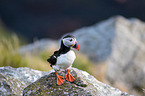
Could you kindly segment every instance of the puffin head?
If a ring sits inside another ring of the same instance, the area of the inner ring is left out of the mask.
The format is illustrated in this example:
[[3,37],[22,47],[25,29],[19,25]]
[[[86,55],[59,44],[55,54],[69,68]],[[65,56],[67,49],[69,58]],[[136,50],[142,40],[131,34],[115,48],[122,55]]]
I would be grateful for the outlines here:
[[67,35],[63,37],[62,41],[64,45],[65,46],[71,48],[71,47],[77,49],[79,52],[79,46],[78,42],[77,42],[75,37],[71,35]]

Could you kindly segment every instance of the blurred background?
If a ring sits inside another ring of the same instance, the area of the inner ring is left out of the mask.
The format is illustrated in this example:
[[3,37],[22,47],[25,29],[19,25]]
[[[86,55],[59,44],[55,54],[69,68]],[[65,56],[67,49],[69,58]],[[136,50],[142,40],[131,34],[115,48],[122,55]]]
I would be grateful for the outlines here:
[[21,35],[25,37],[31,41],[35,38],[52,38],[56,39],[60,38],[64,33],[75,31],[74,30],[85,26],[89,26],[103,20],[115,15],[121,15],[127,17],[135,17],[140,19],[141,20],[145,21],[145,1],[143,0],[91,0],[65,0],[61,1],[51,0],[20,0],[22,1],[17,0],[11,1],[13,0],[0,0],[0,16],[1,20],[6,27],[12,30],[16,33]]
[[0,67],[5,66],[9,66],[17,68],[20,67],[29,67],[34,69],[43,71],[47,71],[51,70],[50,66],[46,60],[53,52],[59,48],[59,39],[65,34],[71,32],[77,39],[80,45],[80,52],[76,52],[77,58],[74,63],[73,67],[86,71],[90,73],[100,81],[110,85],[118,88],[122,91],[143,96],[144,94],[142,89],[145,88],[145,59],[143,58],[145,55],[145,14],[145,0],[68,0],[60,0],[62,1],[54,0],[0,0]]

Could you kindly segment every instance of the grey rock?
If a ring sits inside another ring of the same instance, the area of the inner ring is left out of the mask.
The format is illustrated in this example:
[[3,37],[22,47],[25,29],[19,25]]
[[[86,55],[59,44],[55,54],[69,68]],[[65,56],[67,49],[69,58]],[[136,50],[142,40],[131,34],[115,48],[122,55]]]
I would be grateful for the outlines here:
[[12,95],[10,96],[20,95],[25,87],[27,86],[22,82],[17,79],[11,77],[6,75],[0,74],[0,96],[7,96]]
[[19,52],[23,54],[26,53],[33,53],[31,52],[39,53],[45,50],[49,50],[53,49],[58,48],[58,41],[57,40],[47,39],[43,39],[39,40],[34,42],[34,43],[22,46],[19,50]]
[[116,35],[112,44],[112,49],[113,49],[111,54],[109,57],[108,62],[107,75],[107,79],[115,84],[119,82],[122,82],[128,87],[129,91],[136,90],[142,94],[139,95],[144,96],[144,94],[142,88],[145,88],[145,48],[145,23],[144,23],[137,19],[130,19],[128,20],[124,18],[121,17],[116,19],[115,29],[116,31]]
[[0,67],[0,95],[8,96],[9,95],[18,95],[18,96],[22,95],[22,93],[23,89],[31,83],[35,81],[42,76],[47,74],[49,72],[43,72],[35,70],[28,68],[20,68],[4,67]]
[[[49,96],[82,96],[131,96],[126,93],[122,92],[118,89],[112,87],[108,85],[102,83],[98,81],[92,76],[86,72],[84,71],[79,70],[75,68],[71,68],[70,71],[70,73],[74,76],[76,80],[73,82],[72,83],[65,81],[64,84],[60,85],[57,85],[56,82],[56,76],[55,72],[52,71],[48,74],[42,77],[35,82],[31,84],[24,89],[23,94],[25,96],[31,95],[32,96],[40,95]],[[66,71],[62,71],[58,73],[62,76],[64,76],[66,75]]]
[[19,80],[24,82],[25,84],[29,84],[35,81],[42,76],[47,74],[49,72],[45,72],[31,69],[32,68],[23,67],[17,68],[13,68],[8,66],[6,67],[0,67],[0,73],[6,75],[7,76],[11,76],[9,77],[15,78]]
[[95,25],[88,27],[84,27],[75,31],[70,34],[72,34],[76,37],[78,42],[80,46],[80,51],[87,55],[88,55],[88,56],[91,60],[96,62],[96,61],[98,62],[106,60],[110,55],[112,51],[112,45],[115,35],[115,28],[114,30],[115,26],[114,27],[115,23],[115,19],[113,18],[112,18],[110,19],[109,19],[103,22],[95,24]]
[[145,23],[135,18],[127,19],[121,16],[117,16],[101,22],[89,27],[85,27],[75,31],[76,32],[70,33],[72,34],[76,37],[79,43],[80,47],[80,51],[86,54],[92,61],[97,62],[105,62],[107,65],[107,69],[106,76],[107,80],[109,80],[112,85],[118,84],[120,82],[124,84],[129,90],[128,91],[130,92],[135,89],[143,94],[144,94],[142,88],[145,88],[145,37]]

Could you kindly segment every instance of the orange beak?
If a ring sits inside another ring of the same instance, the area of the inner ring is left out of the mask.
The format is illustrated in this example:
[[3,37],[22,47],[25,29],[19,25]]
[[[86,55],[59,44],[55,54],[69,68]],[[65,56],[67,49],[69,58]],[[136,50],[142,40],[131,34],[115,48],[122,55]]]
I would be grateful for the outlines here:
[[74,44],[72,45],[73,47],[74,48],[78,50],[79,52],[79,45],[76,41],[75,46]]

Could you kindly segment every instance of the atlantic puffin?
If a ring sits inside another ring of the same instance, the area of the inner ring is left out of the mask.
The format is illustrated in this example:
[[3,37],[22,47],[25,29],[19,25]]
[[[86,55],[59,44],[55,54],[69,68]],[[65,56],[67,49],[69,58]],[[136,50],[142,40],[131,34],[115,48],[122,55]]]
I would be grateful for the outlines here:
[[56,50],[53,55],[48,58],[47,60],[50,64],[51,67],[55,70],[57,78],[57,84],[60,85],[64,83],[64,82],[63,78],[65,77],[60,76],[59,76],[57,71],[63,70],[67,70],[67,72],[66,77],[65,75],[66,80],[70,82],[72,82],[76,79],[69,73],[69,69],[72,65],[76,57],[74,51],[70,49],[74,48],[78,50],[79,52],[79,45],[75,37],[71,35],[67,35],[65,36],[61,39],[61,43],[60,48],[57,52]]

